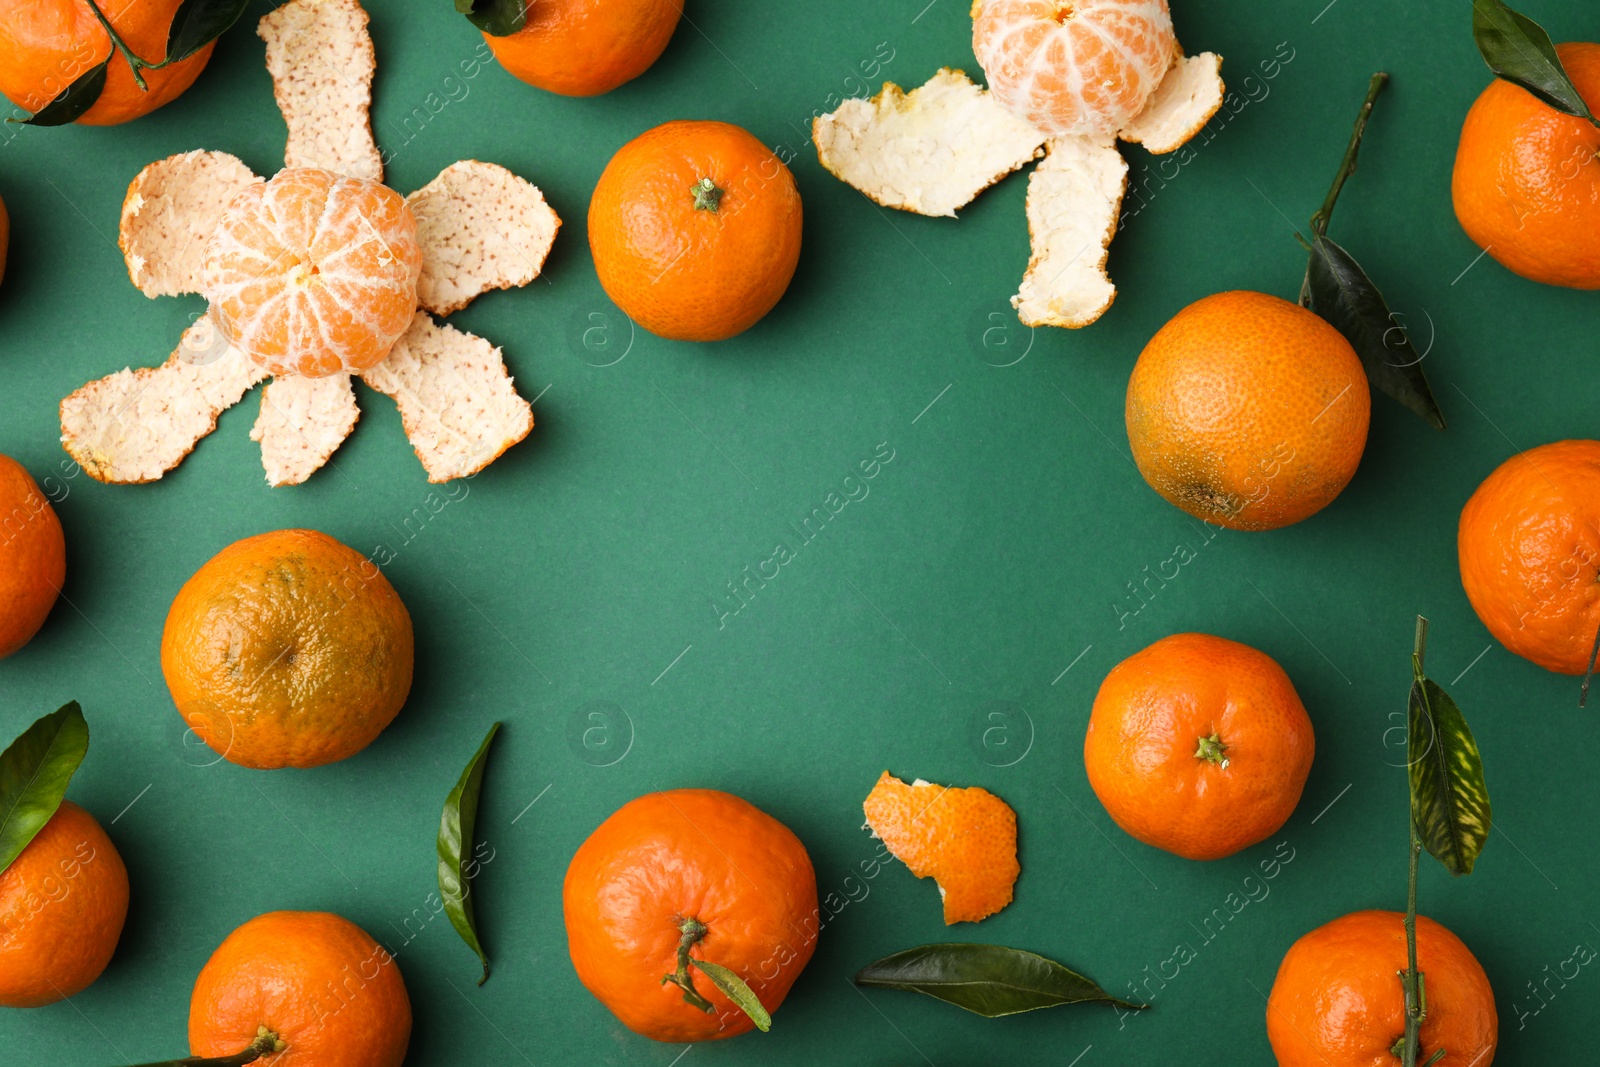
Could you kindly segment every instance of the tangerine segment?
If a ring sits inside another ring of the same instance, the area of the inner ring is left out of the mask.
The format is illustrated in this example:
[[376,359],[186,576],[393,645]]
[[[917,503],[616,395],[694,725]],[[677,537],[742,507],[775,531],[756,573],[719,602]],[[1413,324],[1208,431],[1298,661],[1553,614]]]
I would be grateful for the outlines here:
[[1021,869],[1017,857],[1017,824],[1015,812],[1005,802],[983,788],[938,786],[920,779],[909,785],[885,771],[863,804],[867,827],[919,878],[933,876],[942,894],[945,924],[978,921],[1003,909],[1013,900],[1013,887]]
[[211,314],[228,342],[272,373],[321,377],[341,372],[358,373],[380,363],[410,323],[416,307],[421,258],[415,218],[402,197],[381,184],[314,169],[285,169],[264,184],[246,188],[231,203],[207,244],[202,271],[203,292],[211,303]]
[[1166,0],[976,0],[973,6],[973,49],[994,93],[1009,110],[1051,135],[1114,134],[1138,116],[1179,52]]
[[[1460,224],[1471,239],[1512,272],[1537,282],[1583,289],[1600,289],[1600,131],[1589,120],[1559,113],[1520,87],[1496,78],[1471,107],[1462,128],[1452,176],[1452,201]],[[1557,54],[1574,85],[1591,109],[1600,109],[1600,43],[1567,43],[1557,46]]]

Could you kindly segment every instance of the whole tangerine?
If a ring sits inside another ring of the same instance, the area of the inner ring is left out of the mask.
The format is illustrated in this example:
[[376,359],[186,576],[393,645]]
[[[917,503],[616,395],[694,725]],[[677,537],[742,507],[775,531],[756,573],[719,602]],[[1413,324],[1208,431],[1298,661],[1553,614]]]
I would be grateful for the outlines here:
[[[1523,88],[1498,77],[1484,90],[1469,110],[1460,135],[1452,176],[1452,200],[1458,220],[1471,239],[1510,271],[1536,282],[1583,289],[1600,288],[1600,129],[1588,120],[1557,111]],[[1570,79],[1591,110],[1600,109],[1600,43],[1567,43],[1556,46],[1557,54]]]
[[1491,634],[1509,650],[1549,670],[1567,674],[1584,674],[1600,627],[1600,453],[1600,441],[1569,439],[1540,446],[1507,459],[1481,483],[1462,510],[1458,530],[1458,553],[1462,584],[1472,607]]
[[1157,332],[1141,353],[1128,383],[1125,416],[1132,457],[1143,478],[1164,498],[1201,520],[1237,530],[1271,530],[1301,521],[1330,504],[1352,479],[1363,453],[1369,425],[1371,396],[1361,361],[1341,333],[1314,313],[1272,295],[1234,290],[1206,297],[1182,309]]
[[1083,747],[1089,783],[1113,820],[1137,840],[1190,859],[1209,860],[1229,856],[1278,832],[1297,806],[1313,761],[1315,746],[1312,724],[1288,676],[1270,656],[1242,643],[1204,634],[1184,633],[1163,638],[1120,663],[1105,678],[1095,698]]
[[310,530],[281,530],[236,541],[203,565],[182,587],[168,612],[162,639],[162,670],[176,706],[191,730],[227,760],[250,768],[314,767],[346,758],[368,746],[395,717],[408,696],[413,674],[414,642],[411,619],[394,588],[374,563],[326,534]]
[[[1397,1048],[1405,1028],[1404,993],[1398,975],[1409,966],[1403,914],[1372,909],[1346,915],[1300,937],[1287,952],[1276,975],[1266,1010],[1267,1034],[1279,1067],[1383,1067],[1400,1062]],[[1439,1062],[1485,1067],[1492,1063],[1497,1042],[1498,1019],[1492,990],[1483,968],[1462,941],[1442,925],[1420,914],[1416,920],[1417,966],[1425,981],[1427,1014],[1421,1026],[1418,1065],[1423,1064],[1442,1047],[1447,1057]]]
[[715,341],[743,332],[768,313],[784,294],[794,273],[801,247],[802,205],[791,173],[776,155],[747,131],[724,122],[676,120],[651,129],[622,147],[604,169],[592,197],[588,215],[589,241],[599,279],[608,296],[637,324],[658,335],[675,340]]
[[498,62],[512,75],[541,89],[568,96],[584,97],[606,93],[642,74],[659,58],[672,36],[682,14],[682,0],[540,0],[526,6],[526,23],[518,32],[504,36],[483,33]]
[[39,1007],[71,997],[87,988],[101,975],[115,952],[129,907],[129,881],[122,858],[99,823],[80,806],[65,800],[13,862],[0,873],[0,1007]]
[[[110,56],[105,85],[97,100],[76,122],[85,125],[115,125],[143,116],[177,98],[191,86],[208,62],[215,43],[209,43],[196,53],[168,67],[142,71],[148,89],[140,89],[126,60],[112,55],[113,43],[86,0],[32,0],[0,5],[0,92],[21,108],[34,113],[42,109],[77,80]],[[133,54],[152,62],[163,58],[173,17],[184,0],[141,0],[137,2],[99,5],[115,30]]]
[[200,972],[192,994],[188,1030],[191,1053],[197,1057],[231,1057],[258,1043],[270,1053],[261,1062],[291,1067],[399,1067],[404,1060],[412,1027],[411,1007],[397,961],[358,925],[337,915],[320,912],[277,911],[258,916],[235,929],[216,950]]
[[603,822],[578,849],[567,869],[562,893],[570,956],[580,981],[631,1030],[659,1041],[680,1042],[722,1039],[749,1032],[755,1023],[696,968],[685,969],[690,990],[668,980],[680,971],[680,950],[729,969],[744,981],[769,1013],[775,1013],[814,951],[819,919],[815,874],[807,850],[786,826],[739,797],[710,789],[683,789],[647,794],[627,803]]
[[13,654],[34,637],[45,622],[65,581],[65,542],[62,527],[54,509],[25,468],[11,458],[0,453],[0,659]]

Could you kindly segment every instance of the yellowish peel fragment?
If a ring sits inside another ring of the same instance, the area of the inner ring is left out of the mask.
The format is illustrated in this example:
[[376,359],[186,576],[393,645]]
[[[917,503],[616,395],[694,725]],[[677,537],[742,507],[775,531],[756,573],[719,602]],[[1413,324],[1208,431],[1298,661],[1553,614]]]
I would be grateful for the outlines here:
[[443,482],[477,473],[526,436],[534,424],[530,405],[516,392],[499,349],[480,337],[436,324],[425,312],[419,312],[410,329],[396,344],[386,360],[361,375],[369,385],[395,399],[408,437],[431,482]]
[[132,484],[154,481],[179,464],[199,440],[215,429],[219,415],[266,375],[238,351],[227,346],[205,315],[188,328],[173,355],[159,367],[121,371],[81,387],[61,402],[62,443],[88,475],[103,482]]
[[257,33],[266,43],[266,63],[274,83],[274,95],[289,131],[284,156],[286,168],[309,167],[372,181],[383,181],[383,163],[370,126],[371,85],[375,69],[375,55],[368,29],[368,16],[356,0],[290,0],[261,18]]
[[150,298],[200,292],[200,271],[205,243],[228,204],[242,190],[261,181],[242,161],[225,152],[191,151],[151,163],[136,176],[125,195],[119,227],[119,240],[133,284]]
[[462,308],[485,291],[526,285],[538,275],[562,222],[538,188],[497,164],[468,160],[448,166],[432,181],[406,198],[418,223],[417,239],[424,259],[417,289],[421,306],[441,316]]
[[1045,158],[1030,175],[1026,208],[1032,252],[1019,292],[1011,301],[1024,325],[1080,328],[1097,320],[1111,305],[1117,292],[1105,268],[1126,185],[1127,165],[1110,137],[1064,137],[1051,140]]
[[274,378],[262,392],[261,410],[249,436],[261,444],[263,465],[268,483],[274,487],[303,483],[330,458],[356,425],[359,413],[349,374],[339,374],[318,378],[287,376]]
[[1161,154],[1176,150],[1198,133],[1222,105],[1225,89],[1220,73],[1221,57],[1209,52],[1192,57],[1179,55],[1139,115],[1117,135],[1123,140],[1142,144],[1150,153]]
[[1011,114],[961,71],[945,68],[909,94],[890,81],[873,99],[848,99],[838,109],[814,119],[813,132],[820,161],[826,169],[879,204],[931,216],[951,216],[989,186],[1039,156],[1046,135]]

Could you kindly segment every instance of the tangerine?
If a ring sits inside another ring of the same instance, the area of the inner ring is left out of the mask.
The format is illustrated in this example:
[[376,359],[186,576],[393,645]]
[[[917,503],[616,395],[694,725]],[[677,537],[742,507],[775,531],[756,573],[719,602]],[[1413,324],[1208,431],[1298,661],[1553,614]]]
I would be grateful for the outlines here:
[[1105,678],[1095,698],[1084,743],[1084,759],[1090,785],[1116,824],[1140,841],[1190,859],[1207,860],[1229,856],[1278,832],[1297,806],[1313,761],[1315,746],[1312,724],[1288,676],[1270,656],[1241,643],[1196,632],[1165,637],[1121,662]]
[[1052,136],[1116,134],[1140,113],[1172,64],[1178,48],[1166,0],[975,0],[972,7],[974,52],[996,99],[1014,114]]
[[182,587],[169,610],[162,638],[161,667],[177,708],[192,731],[227,760],[250,768],[314,767],[346,758],[368,746],[398,713],[410,691],[415,645],[410,615],[379,567],[335,539],[316,531],[292,529],[261,534],[233,543],[202,566]]
[[396,960],[355,923],[331,913],[280,911],[261,915],[235,929],[216,950],[200,972],[192,994],[188,1030],[190,1050],[195,1057],[232,1057],[253,1046],[269,1053],[262,1061],[283,1067],[399,1067],[404,1060],[412,1026],[411,1006]]
[[[37,113],[81,77],[110,56],[104,88],[93,105],[75,121],[87,125],[115,125],[143,116],[175,99],[189,88],[207,64],[215,42],[169,67],[142,71],[148,89],[140,89],[125,58],[110,55],[114,45],[86,0],[34,0],[0,5],[0,92],[24,110]],[[140,58],[155,61],[164,56],[170,27],[183,0],[139,0],[100,6],[125,45]]]
[[230,204],[205,245],[201,284],[221,336],[270,373],[321,377],[339,373],[358,373],[380,363],[412,322],[417,306],[417,282],[422,265],[415,218],[402,196],[379,183],[310,168],[291,168],[241,191]]
[[673,34],[682,14],[682,0],[543,0],[527,5],[524,28],[508,36],[483,35],[499,63],[511,74],[529,84],[562,95],[584,97],[608,92],[640,75],[660,57]]
[[[1557,111],[1521,87],[1497,77],[1470,107],[1462,128],[1452,175],[1452,200],[1458,220],[1471,239],[1510,271],[1537,282],[1583,289],[1600,288],[1600,129],[1588,120]],[[1556,46],[1557,54],[1570,79],[1591,110],[1600,110],[1600,43],[1567,43]]]
[[[1279,968],[1267,1004],[1267,1034],[1279,1067],[1391,1067],[1399,1062],[1397,1045],[1405,1030],[1404,992],[1399,974],[1408,968],[1408,953],[1402,913],[1370,909],[1345,915],[1303,936],[1290,947]],[[1442,1047],[1447,1055],[1441,1062],[1471,1067],[1490,1067],[1497,1043],[1498,1022],[1493,993],[1484,970],[1466,946],[1446,927],[1420,914],[1416,920],[1417,966],[1426,983],[1426,1016],[1421,1027],[1417,1064],[1424,1064]]]
[[73,802],[65,800],[13,862],[0,873],[0,1007],[39,1007],[71,997],[85,989],[101,975],[115,952],[128,911],[129,885],[126,869],[119,853],[95,818]]
[[741,798],[707,788],[650,793],[630,801],[605,820],[578,849],[565,873],[563,904],[571,959],[581,982],[631,1030],[659,1041],[679,1042],[722,1039],[747,1032],[756,1024],[702,974],[680,964],[680,951],[732,970],[751,989],[768,1013],[776,1011],[814,951],[820,917],[814,871],[806,848],[786,826]]
[[1140,354],[1129,381],[1125,411],[1131,454],[1143,478],[1170,502],[1202,520],[1233,529],[1270,530],[1301,521],[1330,504],[1352,479],[1364,450],[1370,418],[1370,391],[1360,360],[1342,334],[1314,313],[1272,295],[1234,290],[1209,296],[1185,307],[1158,331]]
[[65,580],[65,543],[63,531],[54,509],[25,468],[11,457],[0,454],[0,659],[15,653],[39,631],[56,601]]
[[740,127],[713,121],[674,121],[645,132],[621,148],[606,166],[592,196],[588,216],[589,242],[600,281],[608,296],[638,325],[670,340],[721,341],[750,328],[774,307],[787,289],[800,257],[802,204],[790,170],[766,146]]
[[1584,674],[1600,627],[1600,463],[1600,441],[1570,440],[1548,444],[1514,455],[1484,479],[1462,510],[1458,530],[1458,552],[1462,584],[1472,607],[1491,634],[1509,650],[1549,670],[1567,674]]

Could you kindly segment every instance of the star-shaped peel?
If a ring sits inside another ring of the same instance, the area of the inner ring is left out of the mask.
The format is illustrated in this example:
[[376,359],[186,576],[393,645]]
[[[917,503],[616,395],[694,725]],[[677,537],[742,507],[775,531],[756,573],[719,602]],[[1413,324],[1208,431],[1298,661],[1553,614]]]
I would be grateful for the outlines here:
[[[481,338],[435,322],[491,289],[526,285],[538,275],[561,223],[536,187],[496,164],[469,160],[454,164],[404,200],[414,216],[422,259],[415,318],[385,359],[361,374],[364,382],[396,400],[408,438],[433,483],[474,474],[526,436],[533,424],[530,404],[517,394],[498,348]],[[137,483],[160,479],[215,428],[218,416],[269,375],[241,351],[230,346],[207,314],[194,321],[167,362],[152,368],[126,369],[77,389],[61,403],[62,443],[89,475],[104,482]],[[288,127],[285,165],[381,182],[383,161],[369,126],[370,89],[375,63],[365,12],[356,0],[292,0],[260,19],[276,99]],[[227,152],[193,151],[151,163],[133,180],[123,206],[119,238],[133,284],[151,298],[200,292],[205,245],[232,201],[261,178]],[[299,484],[324,465],[360,417],[349,373],[323,377],[277,376],[267,384],[251,438],[259,442],[269,484]]]

